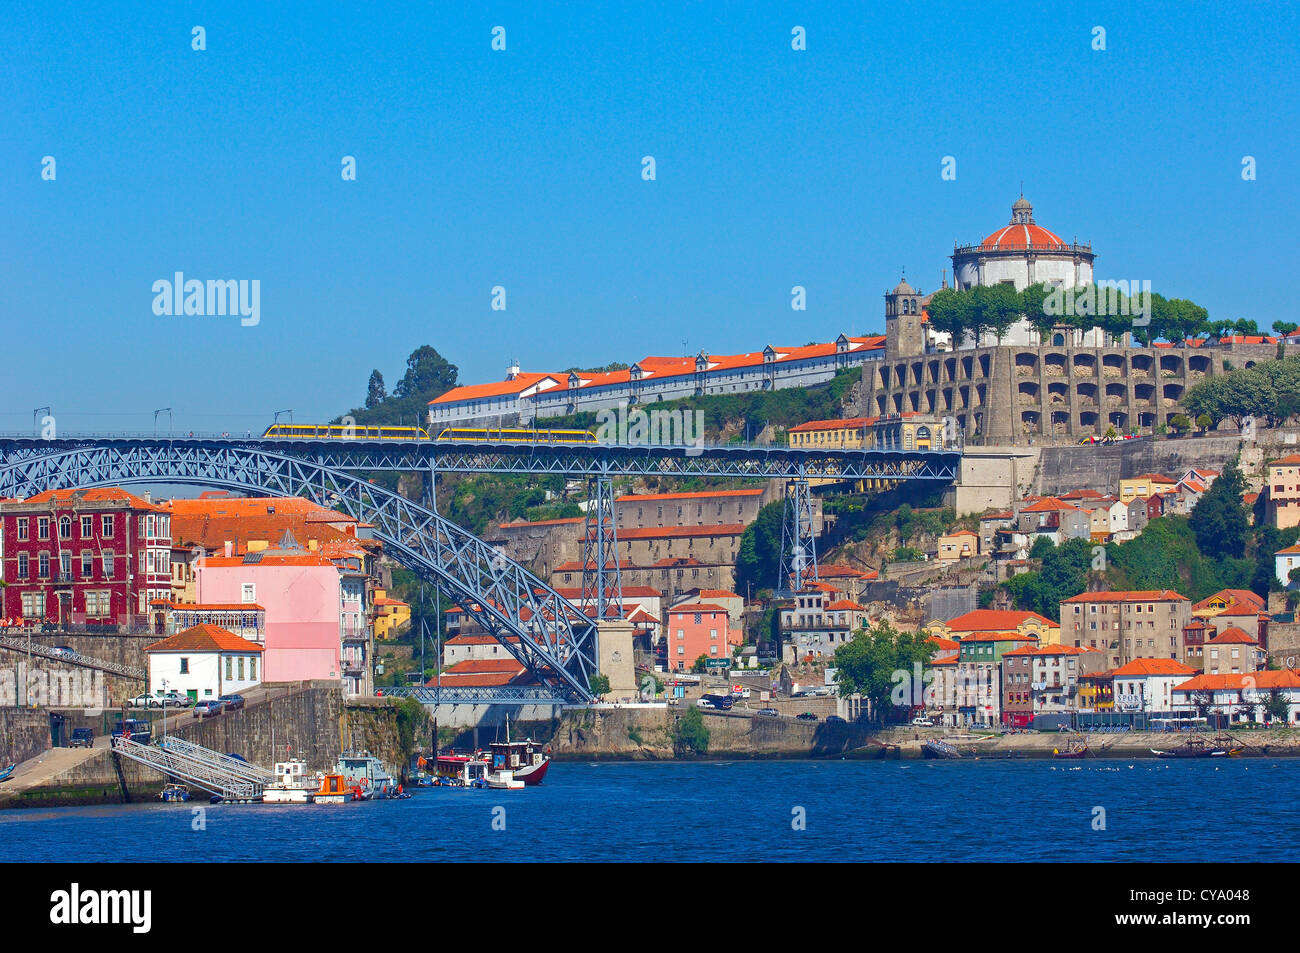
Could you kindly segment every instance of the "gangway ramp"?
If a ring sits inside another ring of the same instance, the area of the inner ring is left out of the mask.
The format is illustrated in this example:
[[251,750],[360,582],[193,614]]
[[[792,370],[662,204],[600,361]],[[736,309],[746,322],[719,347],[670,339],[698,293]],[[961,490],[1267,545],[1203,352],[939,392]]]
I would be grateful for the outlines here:
[[208,765],[215,769],[222,770],[264,786],[274,781],[274,776],[272,772],[234,756],[216,751],[173,735],[162,738],[159,745],[167,750],[193,759]]
[[117,754],[154,769],[167,776],[180,778],[228,801],[259,801],[263,795],[264,783],[250,779],[245,775],[217,765],[212,758],[202,758],[163,746],[145,745],[124,737],[114,737],[111,749]]

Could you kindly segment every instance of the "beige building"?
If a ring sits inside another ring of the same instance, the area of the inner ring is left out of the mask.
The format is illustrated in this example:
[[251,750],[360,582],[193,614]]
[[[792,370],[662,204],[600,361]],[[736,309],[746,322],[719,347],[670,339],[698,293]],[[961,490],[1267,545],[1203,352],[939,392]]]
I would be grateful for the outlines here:
[[1060,603],[1061,635],[1063,644],[1088,649],[1097,649],[1105,654],[1108,666],[1117,667],[1138,659],[1178,659],[1182,657],[1182,633],[1191,620],[1191,600],[1172,590],[1094,592],[1079,594]]
[[1277,528],[1282,529],[1300,525],[1300,454],[1294,454],[1268,464],[1267,497],[1267,520]]
[[939,537],[937,545],[937,559],[941,562],[954,562],[964,558],[972,558],[980,554],[980,539],[977,533],[965,530],[949,533]]
[[1178,480],[1157,473],[1148,473],[1137,477],[1119,480],[1119,500],[1126,505],[1136,498],[1147,498],[1154,495],[1175,491],[1178,486]]

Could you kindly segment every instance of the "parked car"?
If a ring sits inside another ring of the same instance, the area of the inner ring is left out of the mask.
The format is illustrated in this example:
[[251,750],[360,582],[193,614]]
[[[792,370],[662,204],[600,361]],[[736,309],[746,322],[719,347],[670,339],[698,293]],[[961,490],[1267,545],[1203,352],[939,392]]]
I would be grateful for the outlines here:
[[72,656],[77,653],[69,646],[55,646],[52,650],[52,654],[59,657]]
[[707,699],[701,698],[696,703],[697,707],[701,709],[714,709],[715,707],[713,703]]
[[245,701],[242,695],[237,694],[221,695],[218,700],[224,703],[225,710],[230,711],[234,711],[239,710],[245,707]]
[[920,716],[912,718],[911,725],[917,727],[934,727],[935,725],[934,721],[927,717]]
[[156,696],[158,700],[158,704],[160,708],[165,700],[167,706],[180,707],[189,707],[193,702],[188,696],[175,690],[170,690],[165,692],[160,693]]
[[204,699],[195,704],[193,710],[193,717],[197,718],[201,717],[205,718],[219,715],[224,709],[224,703],[218,699]]
[[74,748],[89,748],[93,746],[94,736],[93,730],[89,728],[74,728],[69,739],[69,747]]
[[779,716],[779,712],[774,708],[767,707],[758,710],[757,714],[767,716]]
[[811,712],[803,712],[796,716],[800,720],[809,720],[814,721],[818,720],[818,716]]
[[825,720],[827,724],[847,724],[845,719],[837,715],[830,715]]
[[130,707],[139,708],[146,708],[160,707],[161,701],[154,696],[146,692],[136,696],[129,701]]

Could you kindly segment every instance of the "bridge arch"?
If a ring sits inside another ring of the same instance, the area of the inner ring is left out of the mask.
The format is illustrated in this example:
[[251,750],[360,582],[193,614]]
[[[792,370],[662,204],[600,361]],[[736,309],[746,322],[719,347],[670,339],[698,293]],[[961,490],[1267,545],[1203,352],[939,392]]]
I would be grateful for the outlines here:
[[356,520],[371,523],[390,555],[422,577],[440,582],[460,603],[478,605],[477,620],[543,684],[574,702],[591,701],[590,679],[598,670],[597,628],[586,616],[545,582],[479,538],[432,511],[362,477],[312,461],[256,447],[227,444],[158,444],[104,444],[27,450],[9,455],[0,468],[0,496],[25,497],[51,489],[147,483],[195,485],[289,497],[304,496],[327,508],[338,507]]

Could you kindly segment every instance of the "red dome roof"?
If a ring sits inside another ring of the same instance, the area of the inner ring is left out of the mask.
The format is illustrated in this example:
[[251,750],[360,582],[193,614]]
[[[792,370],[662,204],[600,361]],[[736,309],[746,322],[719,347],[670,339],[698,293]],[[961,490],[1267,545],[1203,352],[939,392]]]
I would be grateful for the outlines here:
[[1066,248],[1066,244],[1054,233],[1034,223],[1032,205],[1021,195],[1012,206],[1012,215],[1010,224],[991,234],[984,239],[980,247],[986,249],[1009,250],[1030,248]]
[[1035,224],[1013,224],[1004,226],[986,237],[980,245],[985,248],[1010,249],[1022,249],[1030,246],[1039,247],[1065,247],[1065,243],[1055,233]]

